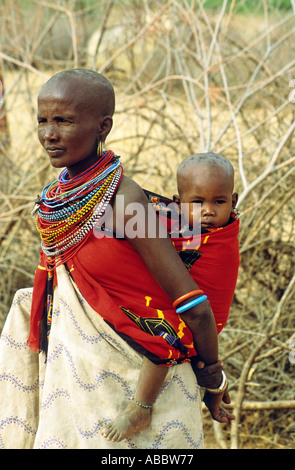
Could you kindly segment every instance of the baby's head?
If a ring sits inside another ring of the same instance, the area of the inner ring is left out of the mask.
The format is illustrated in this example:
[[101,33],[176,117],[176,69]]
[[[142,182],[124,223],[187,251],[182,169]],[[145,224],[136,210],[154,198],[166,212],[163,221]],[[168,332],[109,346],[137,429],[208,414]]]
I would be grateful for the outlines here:
[[206,229],[222,227],[227,224],[234,209],[237,203],[238,197],[237,193],[233,193],[234,185],[234,170],[232,165],[226,158],[221,155],[213,153],[203,153],[192,155],[184,160],[178,167],[177,176],[178,195],[173,198],[178,203],[190,203],[187,217],[191,228],[193,224],[193,212],[196,207],[194,203],[201,203],[201,226]]

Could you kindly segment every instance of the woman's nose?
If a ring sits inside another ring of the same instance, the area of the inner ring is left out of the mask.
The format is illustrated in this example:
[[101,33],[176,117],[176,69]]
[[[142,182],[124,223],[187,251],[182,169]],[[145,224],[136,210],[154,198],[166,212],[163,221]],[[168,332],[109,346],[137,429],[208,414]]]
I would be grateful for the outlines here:
[[57,129],[55,125],[50,123],[48,123],[45,128],[44,131],[43,136],[44,140],[56,140],[58,135]]

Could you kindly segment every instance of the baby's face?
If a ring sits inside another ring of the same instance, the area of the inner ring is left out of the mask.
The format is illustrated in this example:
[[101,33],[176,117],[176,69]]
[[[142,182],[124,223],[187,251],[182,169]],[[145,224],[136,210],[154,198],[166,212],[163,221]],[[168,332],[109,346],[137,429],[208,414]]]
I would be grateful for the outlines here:
[[180,203],[189,203],[188,210],[185,210],[187,221],[192,228],[194,214],[198,211],[196,202],[200,204],[201,212],[201,228],[208,229],[218,228],[226,225],[237,202],[237,194],[232,194],[233,188],[233,177],[222,167],[204,165],[200,164],[190,170],[187,175],[181,177],[178,181],[178,186],[180,199]]

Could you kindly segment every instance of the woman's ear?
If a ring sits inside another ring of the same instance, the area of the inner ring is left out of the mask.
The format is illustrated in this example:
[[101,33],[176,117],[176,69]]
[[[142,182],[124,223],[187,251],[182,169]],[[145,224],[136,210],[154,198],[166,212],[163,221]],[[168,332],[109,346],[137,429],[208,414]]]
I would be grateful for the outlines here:
[[106,115],[100,117],[98,125],[98,131],[99,139],[103,142],[105,141],[112,128],[113,122],[112,116],[108,115]]

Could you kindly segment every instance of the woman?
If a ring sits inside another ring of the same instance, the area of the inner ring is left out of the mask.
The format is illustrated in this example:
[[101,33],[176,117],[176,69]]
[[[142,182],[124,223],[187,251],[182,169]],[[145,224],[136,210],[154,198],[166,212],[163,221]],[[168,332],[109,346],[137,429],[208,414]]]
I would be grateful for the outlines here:
[[[140,186],[123,174],[123,167],[112,152],[102,152],[102,146],[111,129],[115,102],[113,88],[105,78],[93,71],[77,69],[56,74],[42,88],[38,97],[38,136],[54,168],[65,168],[57,181],[45,188],[35,208],[38,212],[37,225],[42,241],[40,264],[37,269],[32,298],[30,289],[18,293],[3,331],[0,355],[1,395],[9,399],[1,404],[2,436],[3,447],[134,448],[202,448],[202,431],[199,394],[195,378],[188,360],[195,355],[205,364],[203,385],[219,391],[222,375],[218,355],[216,326],[209,303],[205,300],[177,316],[171,304],[191,292],[193,302],[198,296],[198,287],[185,268],[168,237],[161,236],[159,223],[156,237],[134,236],[126,229],[131,218],[127,208],[137,202],[144,210],[143,224],[147,233],[148,201]],[[234,418],[220,406],[221,401],[230,402],[226,386],[218,393],[212,393],[207,403],[213,418],[223,422]],[[138,324],[134,311],[144,295],[146,309],[140,310],[140,317],[159,317],[163,335],[151,334]],[[114,236],[96,238],[94,228],[111,202]],[[120,270],[127,275],[119,279],[130,292],[121,305],[121,289],[108,288],[106,279],[114,277]],[[168,331],[183,333],[181,344],[187,344],[184,351],[180,343],[166,341]],[[134,265],[143,278],[148,295],[134,284]],[[98,432],[119,414],[120,418],[112,432],[103,431],[108,440]],[[24,336],[28,328],[28,316],[30,311],[29,349],[24,344]],[[18,401],[15,384],[25,392],[25,400]],[[123,219],[124,232],[119,239],[117,225]],[[40,348],[46,352],[46,365],[38,353]],[[17,354],[11,353],[12,342],[19,348]],[[15,426],[22,429],[15,441]],[[147,373],[140,374],[142,362]],[[128,402],[137,393],[136,402]],[[122,268],[121,257],[127,263]],[[149,408],[155,402],[151,416]],[[42,314],[46,304],[46,316]],[[116,395],[117,386],[121,392]]]

